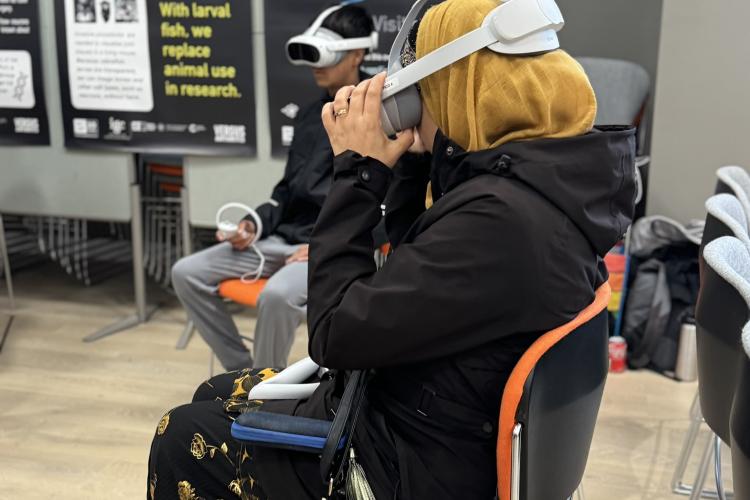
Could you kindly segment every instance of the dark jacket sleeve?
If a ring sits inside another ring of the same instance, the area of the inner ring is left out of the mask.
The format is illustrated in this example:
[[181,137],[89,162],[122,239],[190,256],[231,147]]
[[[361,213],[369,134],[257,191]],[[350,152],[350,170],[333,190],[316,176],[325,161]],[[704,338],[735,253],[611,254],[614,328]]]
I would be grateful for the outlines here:
[[429,180],[430,160],[428,156],[423,155],[405,154],[394,169],[394,178],[384,202],[386,208],[385,223],[389,241],[393,247],[397,247],[404,235],[419,215],[425,211],[425,202],[427,185]]
[[[288,172],[285,171],[285,175],[282,179],[274,188],[271,196],[271,200],[258,206],[256,211],[262,222],[263,226],[263,231],[261,238],[267,237],[273,233],[281,222],[285,207],[289,197],[288,182]],[[252,216],[248,215],[244,219],[253,222]]]
[[480,346],[493,339],[525,331],[537,331],[550,324],[550,316],[544,311],[534,310],[534,304],[540,302],[533,268],[544,256],[534,256],[535,248],[528,248],[528,239],[514,222],[502,200],[489,196],[457,206],[446,216],[437,220],[414,240],[399,246],[377,273],[373,261],[370,231],[379,218],[378,209],[391,173],[377,161],[347,153],[336,158],[334,183],[312,236],[308,298],[309,354],[317,363],[330,368],[351,369],[375,368],[437,359]]

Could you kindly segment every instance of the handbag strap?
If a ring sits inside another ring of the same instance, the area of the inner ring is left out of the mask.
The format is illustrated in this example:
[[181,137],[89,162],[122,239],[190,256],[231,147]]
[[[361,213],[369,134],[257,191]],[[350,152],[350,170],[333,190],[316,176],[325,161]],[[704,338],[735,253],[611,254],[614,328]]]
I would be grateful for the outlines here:
[[[342,474],[347,451],[352,441],[352,435],[364,396],[365,388],[367,381],[367,371],[356,370],[351,372],[337,410],[321,456],[320,472],[323,483],[327,484]],[[349,433],[342,455],[334,477],[332,474],[336,457],[339,450],[339,444],[348,428]],[[354,413],[350,423],[350,415]]]

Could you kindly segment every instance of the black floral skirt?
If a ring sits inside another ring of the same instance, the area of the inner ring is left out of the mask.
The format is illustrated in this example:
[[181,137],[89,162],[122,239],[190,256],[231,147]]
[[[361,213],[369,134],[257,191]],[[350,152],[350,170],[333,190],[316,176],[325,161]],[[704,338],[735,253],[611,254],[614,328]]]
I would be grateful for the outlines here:
[[251,449],[235,441],[230,434],[231,423],[242,412],[257,410],[262,405],[261,401],[247,400],[250,389],[263,380],[273,377],[277,372],[271,369],[257,370],[246,369],[218,375],[203,383],[197,390],[191,403],[176,408],[164,415],[159,423],[153,440],[149,459],[147,500],[211,500],[222,499],[263,500],[267,498],[260,484],[255,480],[255,468]]

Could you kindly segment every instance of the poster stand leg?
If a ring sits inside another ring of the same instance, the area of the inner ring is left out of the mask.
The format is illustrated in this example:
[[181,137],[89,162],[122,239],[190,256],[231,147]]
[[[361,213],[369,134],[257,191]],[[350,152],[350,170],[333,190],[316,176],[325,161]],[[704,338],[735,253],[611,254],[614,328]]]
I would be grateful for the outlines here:
[[[5,232],[2,217],[0,214],[0,253],[2,254],[3,264],[3,269],[5,277],[8,297],[11,311],[15,310],[15,300],[12,280],[10,263],[5,236]],[[2,336],[0,336],[0,352],[2,352],[3,347],[11,329],[14,319],[14,314],[7,315],[8,319],[2,331]]]
[[131,223],[134,283],[134,290],[136,310],[135,314],[123,318],[84,338],[83,342],[93,342],[103,338],[132,328],[146,322],[157,308],[146,304],[146,292],[145,271],[143,265],[143,239],[141,205],[140,186],[134,183],[131,187]]
[[[187,256],[192,254],[192,240],[191,229],[189,219],[189,210],[187,189],[183,187],[181,190],[181,210],[182,234],[183,240],[182,244],[183,248],[183,255]],[[176,349],[180,350],[184,350],[190,341],[194,333],[194,323],[188,319],[184,329],[176,345]]]
[[15,309],[15,299],[13,285],[12,281],[11,270],[5,234],[4,226],[1,214],[0,216],[0,252],[2,255],[3,263],[3,267],[5,278],[8,297],[11,310]]

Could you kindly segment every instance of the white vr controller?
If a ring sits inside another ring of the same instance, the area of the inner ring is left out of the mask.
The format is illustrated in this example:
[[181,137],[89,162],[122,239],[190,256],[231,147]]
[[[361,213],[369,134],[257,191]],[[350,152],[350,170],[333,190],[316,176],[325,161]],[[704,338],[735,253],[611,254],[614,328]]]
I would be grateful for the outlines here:
[[255,225],[255,234],[249,246],[259,257],[259,264],[256,270],[242,275],[240,279],[245,283],[253,283],[261,278],[265,262],[265,257],[261,251],[255,245],[261,237],[263,230],[263,224],[261,218],[255,210],[244,204],[236,202],[231,202],[222,206],[216,213],[216,225],[225,240],[231,239],[239,233],[239,223],[231,220],[225,217],[225,213],[231,209],[238,209],[243,211],[252,218]]

